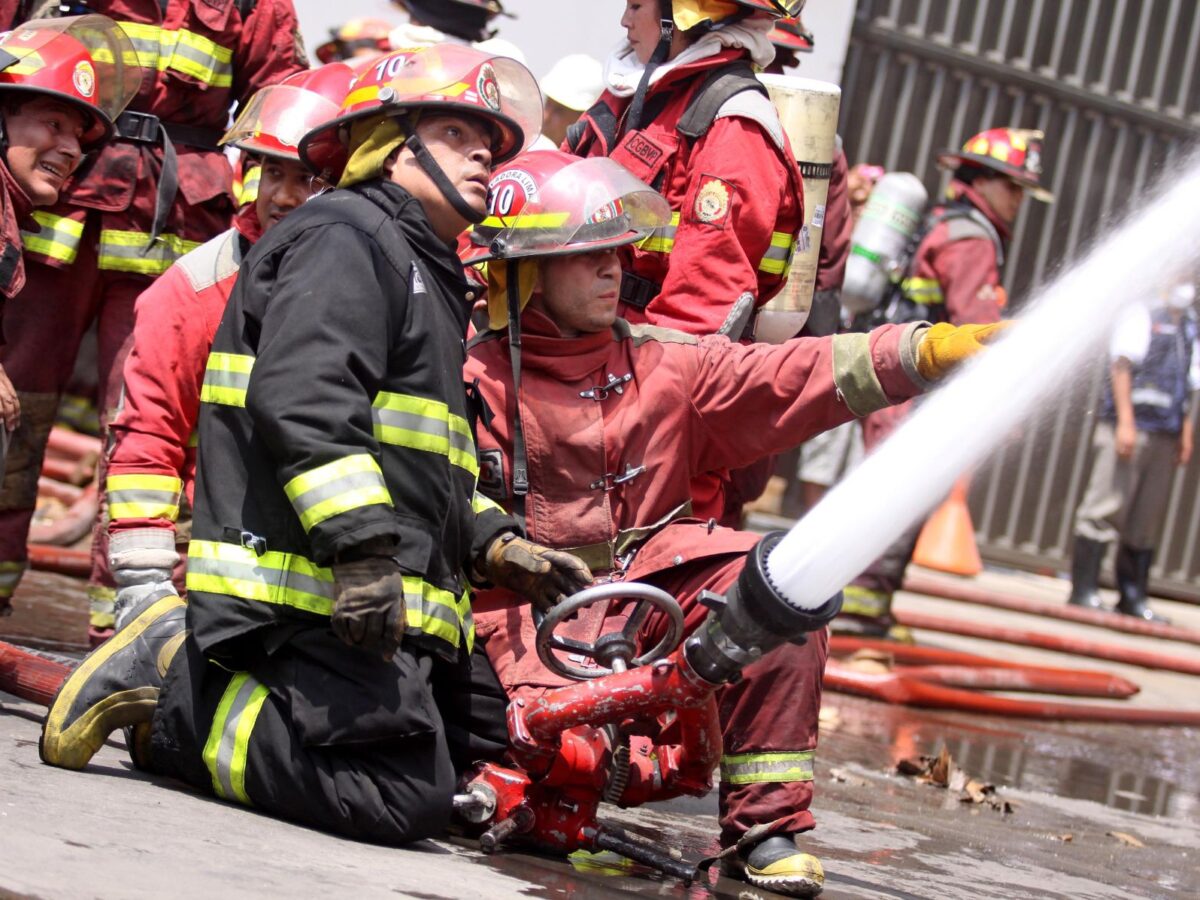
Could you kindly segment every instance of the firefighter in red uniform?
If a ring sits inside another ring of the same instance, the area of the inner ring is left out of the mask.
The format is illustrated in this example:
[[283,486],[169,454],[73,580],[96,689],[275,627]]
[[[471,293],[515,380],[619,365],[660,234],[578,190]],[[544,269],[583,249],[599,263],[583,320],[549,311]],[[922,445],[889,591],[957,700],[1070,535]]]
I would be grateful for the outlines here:
[[[754,311],[782,288],[803,216],[802,179],[775,108],[753,71],[772,62],[775,51],[768,37],[775,18],[798,12],[803,0],[628,0],[622,22],[629,40],[605,63],[606,92],[569,132],[563,148],[582,156],[608,156],[665,195],[672,208],[672,220],[639,246],[625,250],[621,313],[629,322],[667,326],[698,335],[721,333],[738,339],[749,333]],[[700,476],[693,491],[696,515],[720,518],[724,516],[726,472]]]
[[344,63],[332,63],[319,69],[298,73],[257,93],[221,142],[236,147],[263,168],[256,203],[239,211],[232,228],[181,258],[138,299],[132,348],[125,364],[122,406],[112,424],[106,486],[109,500],[109,562],[117,588],[115,617],[120,625],[123,613],[153,591],[183,589],[175,524],[184,501],[189,509],[193,499],[197,427],[205,367],[213,339],[239,271],[242,259],[261,235],[324,186],[300,160],[297,147],[304,133],[335,117],[356,74]]
[[[953,171],[945,202],[934,207],[925,218],[915,254],[898,291],[882,311],[889,322],[922,320],[953,323],[999,321],[1006,299],[1000,276],[1011,231],[1026,193],[1045,203],[1054,199],[1041,182],[1042,131],[1012,128],[993,128],[971,137],[961,150],[939,153],[938,164]],[[892,595],[900,586],[923,523],[919,523],[897,541],[846,589],[843,611],[834,628],[880,635],[893,630]],[[908,416],[910,404],[876,412],[863,422],[864,444],[868,452],[888,437]]]
[[[217,146],[234,102],[244,103],[260,88],[306,68],[291,0],[92,0],[85,8],[117,20],[130,39],[145,75],[140,92],[117,122],[118,137],[88,163],[54,207],[38,217],[40,230],[24,233],[28,266],[25,302],[10,304],[3,319],[8,341],[0,359],[18,393],[24,413],[16,433],[0,499],[0,562],[18,580],[28,554],[25,547],[45,445],[64,383],[72,373],[80,340],[94,319],[98,325],[102,426],[115,405],[136,297],[180,256],[228,228],[234,212],[229,161]],[[112,591],[95,598],[92,629],[110,629]],[[94,554],[97,579],[107,562]]]
[[[133,47],[115,23],[103,16],[34,20],[17,32],[9,32],[0,43],[0,310],[5,310],[27,282],[21,229],[38,228],[34,207],[53,206],[68,178],[75,172],[85,156],[113,135],[113,121],[136,92],[142,75],[138,67],[125,66]],[[0,367],[0,472],[4,471],[9,434],[18,426],[21,412],[19,398],[4,370]],[[10,599],[25,565],[12,560],[0,560],[0,617],[11,612]],[[0,344],[17,336],[0,331]],[[21,463],[18,451],[14,464]]]
[[[721,593],[733,583],[758,536],[713,526],[690,516],[690,479],[698,473],[743,464],[802,441],[821,430],[914,396],[949,365],[941,332],[928,339],[925,323],[883,327],[872,333],[795,340],[779,346],[745,345],[617,319],[620,266],[616,249],[638,240],[670,218],[664,200],[609,159],[582,160],[558,151],[533,151],[515,160],[491,179],[492,215],[474,230],[475,259],[489,259],[489,325],[468,348],[467,381],[478,386],[484,409],[478,428],[481,492],[524,518],[531,539],[576,554],[603,578],[647,581],[679,597],[691,630],[708,614],[696,597],[705,588]],[[752,883],[805,896],[817,892],[823,879],[819,861],[798,849],[793,836],[815,826],[809,809],[826,636],[819,631],[804,646],[786,645],[746,670],[744,678],[719,697],[724,744],[720,793],[722,844],[742,846],[730,863]],[[478,632],[509,695],[565,683],[541,664],[532,644],[533,625],[528,607],[501,590],[482,593],[474,606]],[[568,624],[568,636],[587,641],[610,629],[622,610],[596,608]],[[646,648],[661,639],[664,621],[651,618],[639,635]],[[788,703],[772,702],[787,684]]]

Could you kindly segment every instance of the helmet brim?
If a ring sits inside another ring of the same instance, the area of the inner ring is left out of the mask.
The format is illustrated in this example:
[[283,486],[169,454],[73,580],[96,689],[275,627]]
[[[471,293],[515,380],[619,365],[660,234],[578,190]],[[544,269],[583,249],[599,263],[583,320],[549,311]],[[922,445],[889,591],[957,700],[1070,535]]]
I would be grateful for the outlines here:
[[81,146],[90,149],[107,142],[112,138],[115,132],[115,123],[95,106],[65,93],[39,86],[29,85],[0,83],[0,92],[24,94],[31,98],[40,96],[50,98],[84,114],[87,127],[80,139]]
[[1052,192],[1048,190],[1037,180],[1024,171],[992,157],[953,150],[945,150],[937,155],[937,164],[944,169],[953,170],[963,166],[970,166],[987,169],[1007,177],[1024,188],[1029,195],[1040,202],[1053,203],[1055,198]]

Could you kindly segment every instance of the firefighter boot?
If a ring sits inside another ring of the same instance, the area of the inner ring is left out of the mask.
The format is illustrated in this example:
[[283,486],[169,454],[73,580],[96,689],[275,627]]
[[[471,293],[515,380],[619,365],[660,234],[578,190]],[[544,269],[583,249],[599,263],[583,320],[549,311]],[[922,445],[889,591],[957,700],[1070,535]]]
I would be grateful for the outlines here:
[[725,868],[726,873],[739,878],[754,886],[788,896],[808,898],[817,896],[823,888],[824,876],[822,865],[816,857],[798,849],[794,835],[774,834],[748,846],[741,847],[736,855],[728,858]]
[[1153,612],[1147,603],[1147,591],[1150,571],[1155,551],[1151,549],[1136,549],[1123,544],[1118,549],[1116,564],[1116,576],[1119,598],[1115,611],[1151,622],[1168,623],[1167,619]]
[[[148,596],[124,626],[88,656],[63,684],[51,705],[45,721],[39,745],[40,758],[47,764],[70,769],[82,769],[116,729],[131,728],[138,743],[149,736],[149,725],[168,666],[185,638],[185,602],[172,592]],[[143,755],[137,746],[129,747],[136,761]]]
[[1103,605],[1098,590],[1098,582],[1101,565],[1108,546],[1105,542],[1096,541],[1082,536],[1075,536],[1072,558],[1070,605],[1093,609],[1102,609]]

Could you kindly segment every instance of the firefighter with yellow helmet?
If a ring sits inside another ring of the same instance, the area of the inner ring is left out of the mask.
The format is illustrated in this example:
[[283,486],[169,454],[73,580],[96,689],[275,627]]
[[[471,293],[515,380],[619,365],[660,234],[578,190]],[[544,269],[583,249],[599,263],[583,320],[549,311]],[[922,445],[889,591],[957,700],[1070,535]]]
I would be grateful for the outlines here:
[[[938,164],[952,173],[945,200],[929,210],[912,241],[916,248],[895,294],[882,304],[878,313],[889,322],[929,321],[955,324],[997,322],[1007,301],[1000,277],[1012,229],[1026,194],[1045,203],[1054,199],[1043,183],[1043,132],[1030,129],[998,126],[967,139],[961,150],[946,150],[938,155]],[[923,522],[916,524],[846,589],[843,614],[834,627],[877,635],[891,631],[895,622],[891,614],[892,595],[900,586]],[[909,414],[911,403],[875,412],[863,421],[864,444],[867,453],[889,436]]]

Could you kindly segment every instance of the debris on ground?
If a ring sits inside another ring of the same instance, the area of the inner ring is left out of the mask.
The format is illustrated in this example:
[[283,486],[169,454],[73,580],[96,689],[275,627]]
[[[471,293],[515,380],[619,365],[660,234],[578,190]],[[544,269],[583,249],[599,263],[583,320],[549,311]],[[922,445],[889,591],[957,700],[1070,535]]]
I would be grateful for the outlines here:
[[1131,847],[1140,848],[1145,847],[1145,843],[1135,836],[1128,833],[1116,831],[1110,831],[1105,834],[1114,838],[1124,844]]
[[913,778],[920,783],[928,784],[959,793],[960,802],[972,804],[985,805],[1006,815],[1014,811],[1014,805],[998,796],[994,785],[974,778],[957,766],[947,748],[943,746],[937,755],[903,759],[898,763],[896,769],[899,774]]

